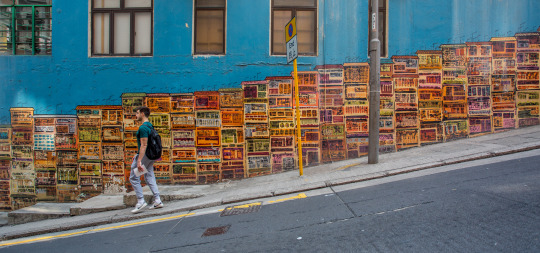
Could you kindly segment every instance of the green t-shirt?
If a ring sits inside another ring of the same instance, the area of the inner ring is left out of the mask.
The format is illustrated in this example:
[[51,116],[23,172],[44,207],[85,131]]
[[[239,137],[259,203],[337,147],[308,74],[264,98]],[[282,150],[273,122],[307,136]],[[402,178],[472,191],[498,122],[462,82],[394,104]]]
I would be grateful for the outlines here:
[[137,154],[139,153],[141,145],[140,139],[143,138],[148,138],[149,135],[151,131],[151,127],[153,128],[152,124],[149,122],[144,122],[139,128],[136,134],[138,147],[138,151]]

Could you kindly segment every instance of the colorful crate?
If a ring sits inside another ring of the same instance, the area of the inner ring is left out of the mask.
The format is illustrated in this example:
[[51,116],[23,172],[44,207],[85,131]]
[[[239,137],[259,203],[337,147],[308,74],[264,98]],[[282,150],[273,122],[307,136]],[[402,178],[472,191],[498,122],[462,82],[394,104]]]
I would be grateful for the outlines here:
[[339,124],[322,124],[321,127],[321,133],[322,137],[321,142],[321,162],[324,163],[333,162],[347,159],[347,151],[346,138],[345,125]]
[[194,113],[194,101],[195,97],[194,97],[193,93],[172,93],[174,94],[170,94],[171,98],[171,113],[186,113],[190,114]]
[[197,164],[195,163],[172,163],[172,180],[174,183],[187,184],[193,184],[197,182]]
[[438,50],[419,50],[417,53],[419,61],[418,97],[418,108],[420,120],[420,144],[423,145],[435,143],[443,141],[442,134],[442,125],[439,123],[443,120],[442,109],[442,103],[443,99],[442,92],[442,51]]
[[[299,104],[300,108],[318,108],[319,102],[318,77],[318,71],[297,71],[298,78],[299,100]],[[293,88],[293,108],[296,108],[296,99],[294,91],[294,86]]]
[[197,147],[197,177],[198,183],[209,183],[216,182],[220,180],[221,172],[221,149],[218,145],[218,147]]
[[410,128],[408,129],[396,129],[396,150],[400,150],[413,147],[417,147],[419,144],[419,129]]
[[11,121],[11,125],[14,126],[28,126],[33,127],[34,125],[33,114],[34,116],[34,109],[32,108],[19,107],[15,108],[10,108]]
[[155,177],[158,184],[170,184],[173,182],[172,175],[172,164],[170,163],[165,163],[157,162],[153,164],[154,172]]
[[102,126],[115,126],[122,127],[123,125],[123,107],[121,106],[102,106],[101,109],[101,113],[102,117],[101,122]]
[[540,32],[532,32],[530,33],[517,33],[515,37],[517,41],[516,57],[517,69],[517,90],[525,90],[540,89],[539,69],[540,45]]
[[219,94],[220,107],[221,109],[228,108],[242,108],[243,106],[243,99],[244,101],[243,93],[243,89],[241,88],[222,88],[218,90]]
[[245,159],[244,152],[244,145],[238,145],[234,147],[223,147],[222,150],[221,178],[222,179],[241,179],[245,177],[244,160]]
[[247,173],[247,177],[251,177],[269,174],[271,173],[270,147],[270,139],[246,139],[245,142],[246,167]]
[[151,114],[156,113],[170,113],[171,111],[171,97],[169,93],[147,93],[145,99],[144,98],[144,103],[150,110]]
[[469,128],[468,126],[468,122],[467,118],[462,120],[447,120],[443,122],[444,132],[444,140],[447,141],[466,138],[468,137],[468,132]]
[[219,92],[217,91],[196,91],[198,92],[194,92],[194,102],[195,110],[218,110],[220,109],[219,100]]
[[171,132],[171,119],[170,114],[160,113],[150,114],[149,121],[155,130],[157,131],[161,138],[163,148],[167,149],[172,147],[171,135],[170,130]]
[[395,143],[395,120],[394,115],[395,107],[394,109],[395,101],[393,79],[394,65],[392,59],[381,60],[380,77],[380,107],[379,130],[379,152],[384,153],[395,152],[396,148]]
[[0,125],[0,211],[11,211],[12,207],[10,193],[11,166],[11,125]]
[[492,119],[492,105],[491,82],[492,47],[490,42],[467,42],[467,79],[468,91],[467,98],[468,102],[469,128],[469,136],[477,136],[493,132]]
[[9,192],[13,210],[36,204],[36,187],[35,185],[36,177],[33,148],[34,144],[34,108],[10,108],[12,132],[11,139],[11,168],[10,175]]
[[540,124],[540,112],[539,114],[540,108],[540,90],[518,90],[516,94],[517,110],[517,114],[518,126],[521,127],[531,126]]
[[[0,180],[0,211],[10,211],[12,210],[12,206],[10,194],[10,181],[9,179],[7,180]],[[0,160],[0,165],[2,162],[2,160]]]
[[78,139],[77,128],[77,116],[73,115],[56,115],[55,120],[55,133],[56,131],[55,140],[55,150],[77,150],[77,143]]
[[314,68],[318,71],[319,104],[320,112],[320,120],[321,124],[325,123],[334,124],[344,124],[344,109],[343,109],[345,93],[343,67],[342,65],[319,65]]
[[453,44],[451,45],[441,45],[443,61],[443,114],[444,120],[451,119],[467,119],[467,89],[466,84],[467,80],[466,61],[466,44]]
[[136,109],[144,105],[145,97],[146,97],[146,93],[124,93],[121,95],[123,115],[135,115],[136,113]]

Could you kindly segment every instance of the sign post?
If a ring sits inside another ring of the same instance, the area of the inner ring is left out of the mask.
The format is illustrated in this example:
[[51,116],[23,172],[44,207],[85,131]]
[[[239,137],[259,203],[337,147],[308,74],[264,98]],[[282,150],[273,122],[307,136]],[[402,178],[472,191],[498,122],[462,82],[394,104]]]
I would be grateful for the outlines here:
[[378,18],[379,0],[370,0],[371,4],[371,10],[370,17],[371,23],[370,30],[371,36],[369,53],[370,55],[370,77],[369,81],[370,85],[369,102],[369,122],[368,155],[368,164],[377,164],[379,159],[379,132],[380,110],[380,42],[378,34],[379,25],[378,22]]
[[298,77],[297,72],[297,66],[298,48],[297,44],[296,21],[296,17],[294,17],[286,24],[285,29],[286,47],[287,61],[288,65],[293,60],[294,72],[295,98],[296,98],[296,124],[298,149],[299,171],[300,176],[304,175],[303,174],[303,165],[302,150],[301,129],[300,122],[299,99]]

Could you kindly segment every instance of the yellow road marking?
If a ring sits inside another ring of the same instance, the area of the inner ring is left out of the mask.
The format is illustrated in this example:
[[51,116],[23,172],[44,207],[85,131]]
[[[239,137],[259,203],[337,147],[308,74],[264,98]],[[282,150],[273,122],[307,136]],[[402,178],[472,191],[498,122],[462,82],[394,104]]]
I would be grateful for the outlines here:
[[269,203],[275,203],[289,200],[305,198],[307,197],[305,193],[301,193],[301,194],[296,195],[298,196],[293,196],[288,198],[280,199],[272,201],[269,201]]
[[[252,203],[241,205],[230,207],[225,208],[228,210],[234,209],[249,208],[249,207],[261,205],[261,202],[255,202],[257,203]],[[217,211],[221,211],[219,212],[226,210],[224,209],[220,209]]]
[[236,209],[239,208],[248,208],[252,206],[256,206],[261,205],[261,202],[256,202],[258,203],[253,203],[241,205],[236,206],[232,207]]
[[360,163],[356,163],[343,166],[336,169],[337,170],[343,170],[354,166],[361,165],[362,163],[361,161]]
[[4,246],[8,246],[27,243],[32,242],[41,241],[50,239],[66,237],[68,236],[86,233],[90,232],[101,231],[119,228],[127,227],[142,224],[162,221],[194,215],[196,213],[187,213],[189,214],[185,214],[174,216],[168,217],[155,219],[144,221],[137,222],[121,225],[102,228],[97,229],[93,229],[76,232],[71,233],[67,233],[53,236],[48,236],[31,239],[20,241],[0,244],[0,247]]

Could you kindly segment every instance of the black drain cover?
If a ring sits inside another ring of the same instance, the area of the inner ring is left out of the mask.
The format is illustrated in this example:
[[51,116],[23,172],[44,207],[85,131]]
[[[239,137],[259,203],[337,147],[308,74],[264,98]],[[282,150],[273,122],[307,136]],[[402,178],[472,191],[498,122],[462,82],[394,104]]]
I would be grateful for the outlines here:
[[206,229],[206,230],[202,235],[202,237],[212,236],[216,235],[220,235],[226,233],[230,227],[232,225],[228,225],[226,226],[214,227]]
[[220,215],[221,217],[226,216],[228,216],[242,214],[257,212],[260,210],[262,202],[257,202],[259,203],[237,206],[233,206],[225,208]]

